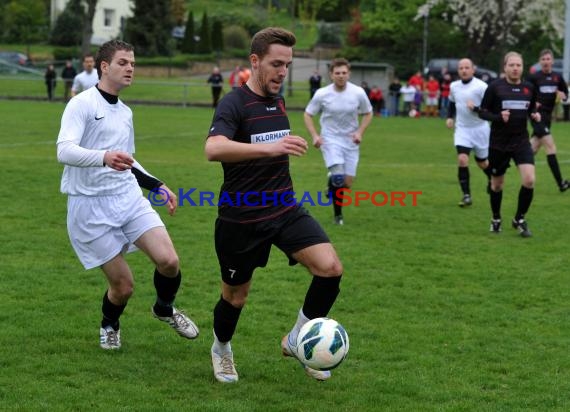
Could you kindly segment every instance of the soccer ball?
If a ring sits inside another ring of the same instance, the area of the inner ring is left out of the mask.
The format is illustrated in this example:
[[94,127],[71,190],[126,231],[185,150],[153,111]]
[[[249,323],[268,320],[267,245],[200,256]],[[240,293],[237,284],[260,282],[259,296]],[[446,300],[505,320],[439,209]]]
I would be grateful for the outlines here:
[[330,370],[340,365],[347,355],[349,348],[349,340],[348,335],[343,327],[336,321],[329,318],[322,317],[313,319],[303,325],[298,335],[296,345],[297,358],[305,365],[313,369],[320,370]]
[[413,109],[412,108],[409,112],[409,117],[413,118],[417,117],[418,113],[417,110]]

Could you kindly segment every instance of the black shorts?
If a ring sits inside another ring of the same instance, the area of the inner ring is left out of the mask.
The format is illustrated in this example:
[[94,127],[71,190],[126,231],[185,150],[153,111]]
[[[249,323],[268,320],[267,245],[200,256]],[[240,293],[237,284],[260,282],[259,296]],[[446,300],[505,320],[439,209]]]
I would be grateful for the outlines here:
[[538,138],[542,138],[544,136],[551,134],[550,127],[551,129],[551,114],[547,113],[541,113],[541,122],[531,122],[533,130],[532,135]]
[[525,164],[534,164],[534,155],[529,141],[525,141],[525,143],[511,150],[501,150],[491,147],[489,150],[489,158],[488,158],[491,169],[491,174],[494,176],[503,176],[508,168],[510,167],[510,160],[512,159],[516,165]]
[[243,224],[225,221],[218,218],[215,225],[215,245],[223,281],[230,285],[240,285],[249,281],[257,267],[266,267],[272,245],[278,246],[289,258],[289,265],[298,263],[292,258],[292,254],[313,245],[330,242],[329,238],[316,220],[303,207],[298,207],[272,220],[256,223]]

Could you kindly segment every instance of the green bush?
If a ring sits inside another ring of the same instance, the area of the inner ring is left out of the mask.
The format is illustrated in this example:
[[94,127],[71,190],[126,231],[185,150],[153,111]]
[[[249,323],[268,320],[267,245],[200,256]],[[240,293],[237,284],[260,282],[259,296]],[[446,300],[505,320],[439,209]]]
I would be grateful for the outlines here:
[[249,50],[251,37],[247,30],[241,26],[235,25],[231,25],[223,28],[223,40],[226,50],[232,49]]
[[81,58],[81,46],[75,46],[73,47],[53,47],[53,58],[58,61],[69,60],[76,58]]

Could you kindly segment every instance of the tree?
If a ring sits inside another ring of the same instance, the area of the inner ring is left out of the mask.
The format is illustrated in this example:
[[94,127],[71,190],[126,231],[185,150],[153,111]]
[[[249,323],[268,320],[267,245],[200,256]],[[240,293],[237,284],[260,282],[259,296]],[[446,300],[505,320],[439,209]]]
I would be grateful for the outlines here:
[[216,19],[213,23],[212,28],[212,33],[211,37],[212,43],[212,47],[214,51],[219,52],[224,50],[223,29],[222,24],[220,20]]
[[59,46],[80,46],[82,39],[83,8],[81,4],[81,0],[70,0],[66,5],[66,7],[58,17],[52,29],[50,37],[50,43]]
[[46,39],[48,34],[48,26],[47,15],[44,2],[33,0],[12,0],[5,5],[3,12],[2,36],[5,41],[12,43],[23,43],[27,45]]
[[208,19],[207,12],[204,12],[202,19],[202,23],[200,29],[200,37],[197,48],[197,53],[203,54],[207,54],[212,52],[211,34]]
[[172,47],[171,34],[174,24],[170,10],[170,0],[135,0],[135,4],[133,16],[127,20],[125,35],[126,40],[132,44],[136,45],[137,54],[144,56],[154,56],[159,55],[166,56],[170,55]]
[[185,11],[186,9],[184,0],[171,0],[171,4],[170,7],[173,20],[175,25],[178,26],[182,26],[184,22]]
[[442,3],[446,5],[444,17],[466,33],[479,47],[483,53],[493,51],[501,54],[520,43],[520,39],[527,31],[540,27],[542,32],[552,41],[562,38],[564,26],[564,0],[535,0],[531,2],[520,0],[447,0],[443,2],[439,0],[428,0],[423,6],[429,8]]
[[83,0],[84,10],[83,9],[82,30],[82,36],[81,51],[83,55],[90,53],[91,47],[91,41],[93,33],[93,22],[96,9],[97,0]]
[[189,11],[185,29],[184,38],[182,42],[181,49],[182,53],[194,53],[195,49],[195,41],[194,37],[195,33],[194,24],[194,19],[193,12]]

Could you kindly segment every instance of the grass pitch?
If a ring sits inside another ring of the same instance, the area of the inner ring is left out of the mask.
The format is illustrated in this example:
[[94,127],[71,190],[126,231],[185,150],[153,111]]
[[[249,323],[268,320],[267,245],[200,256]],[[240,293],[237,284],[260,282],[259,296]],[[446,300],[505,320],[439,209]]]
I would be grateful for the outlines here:
[[[183,282],[177,301],[202,329],[197,341],[185,341],[149,314],[154,298],[151,263],[141,252],[127,256],[136,280],[135,292],[122,318],[123,347],[119,352],[107,353],[97,346],[101,301],[106,285],[100,270],[83,271],[69,244],[65,224],[66,198],[58,192],[62,167],[55,159],[55,142],[64,105],[60,103],[1,101],[0,158],[5,185],[4,204],[0,211],[1,264],[0,409],[10,411],[67,411],[71,410],[172,411],[473,411],[568,410],[570,393],[568,247],[570,193],[559,194],[541,151],[537,158],[537,182],[534,201],[527,218],[534,237],[522,240],[507,224],[500,236],[488,233],[490,214],[483,173],[471,166],[473,205],[469,210],[456,207],[460,197],[451,132],[437,119],[375,118],[364,139],[355,191],[421,191],[416,206],[375,206],[369,202],[345,208],[345,227],[333,226],[331,207],[308,207],[328,232],[346,268],[339,298],[330,315],[345,326],[352,340],[349,356],[326,384],[309,380],[294,360],[281,358],[279,343],[294,321],[310,279],[302,267],[288,268],[286,258],[275,249],[267,268],[256,271],[249,301],[242,315],[233,344],[240,380],[235,386],[216,383],[210,365],[212,309],[219,296],[219,275],[213,244],[214,207],[181,206],[173,218],[160,209],[181,258]],[[212,110],[134,106],[137,160],[171,187],[217,192],[222,179],[221,165],[207,162],[202,150]],[[291,159],[295,190],[315,193],[324,189],[325,171],[319,151],[312,149],[305,157]],[[553,124],[563,174],[570,177],[570,123]],[[515,212],[519,181],[515,168],[508,171],[503,207],[503,218],[507,223]],[[290,113],[294,133],[307,136],[300,111]]]

